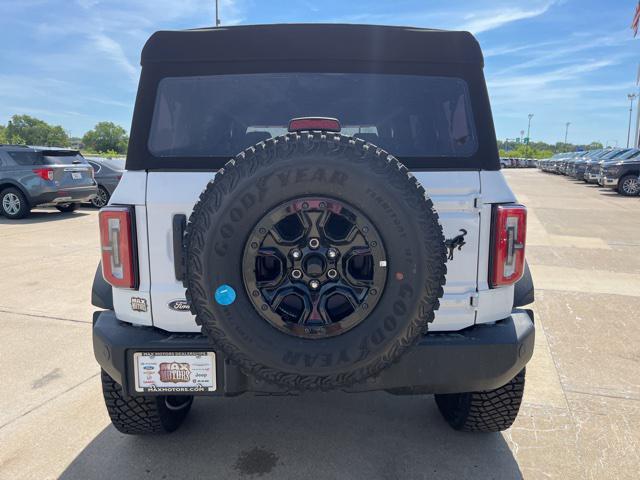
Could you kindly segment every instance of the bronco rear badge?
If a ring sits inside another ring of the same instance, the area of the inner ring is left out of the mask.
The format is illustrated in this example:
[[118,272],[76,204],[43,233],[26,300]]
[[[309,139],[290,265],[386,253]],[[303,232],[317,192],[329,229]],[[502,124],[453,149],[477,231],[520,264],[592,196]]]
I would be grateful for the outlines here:
[[446,246],[449,252],[447,259],[452,261],[454,256],[454,251],[456,247],[459,252],[466,243],[464,239],[468,232],[464,229],[460,229],[460,234],[451,239],[447,239],[445,242],[445,246]]

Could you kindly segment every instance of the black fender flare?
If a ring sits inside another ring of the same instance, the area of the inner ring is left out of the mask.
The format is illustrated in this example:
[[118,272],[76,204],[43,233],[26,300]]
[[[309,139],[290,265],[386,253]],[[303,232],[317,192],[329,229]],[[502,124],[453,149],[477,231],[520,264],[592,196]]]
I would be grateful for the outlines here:
[[527,305],[534,302],[535,297],[534,292],[534,286],[530,270],[528,264],[525,259],[525,269],[522,278],[515,284],[514,293],[513,308]]
[[113,310],[113,295],[112,286],[106,282],[103,276],[101,261],[97,267],[95,274],[92,288],[91,303],[96,307],[107,310]]

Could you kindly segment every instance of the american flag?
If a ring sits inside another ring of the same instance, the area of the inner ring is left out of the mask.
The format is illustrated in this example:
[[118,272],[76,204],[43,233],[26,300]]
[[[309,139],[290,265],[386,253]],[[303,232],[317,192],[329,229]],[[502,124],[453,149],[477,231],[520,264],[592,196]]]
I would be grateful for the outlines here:
[[634,32],[634,37],[637,35],[640,24],[640,1],[639,1],[635,11],[631,27]]

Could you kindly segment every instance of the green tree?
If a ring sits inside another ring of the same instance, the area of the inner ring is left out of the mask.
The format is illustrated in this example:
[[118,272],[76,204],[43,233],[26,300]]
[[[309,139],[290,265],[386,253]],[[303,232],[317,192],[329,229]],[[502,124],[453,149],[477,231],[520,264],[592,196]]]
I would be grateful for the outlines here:
[[94,128],[86,133],[82,138],[82,142],[86,148],[98,152],[114,151],[120,154],[126,153],[128,141],[128,137],[124,128],[111,122],[99,122]]
[[6,128],[4,125],[0,125],[0,144],[5,143],[7,143]]
[[10,143],[25,143],[29,145],[57,146],[64,147],[69,145],[69,137],[61,126],[54,126],[50,125],[44,121],[28,115],[13,115],[11,119],[8,123],[5,131],[6,141]]

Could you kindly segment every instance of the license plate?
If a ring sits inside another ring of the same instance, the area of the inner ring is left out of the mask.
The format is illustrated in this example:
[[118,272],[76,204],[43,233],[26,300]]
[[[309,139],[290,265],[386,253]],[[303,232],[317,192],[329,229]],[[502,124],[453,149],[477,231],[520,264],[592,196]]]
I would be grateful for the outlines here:
[[135,390],[139,392],[209,392],[216,390],[216,365],[214,352],[135,352],[134,356]]
[[77,180],[81,179],[82,177],[82,176],[81,172],[72,172],[71,175],[72,175],[72,179]]

